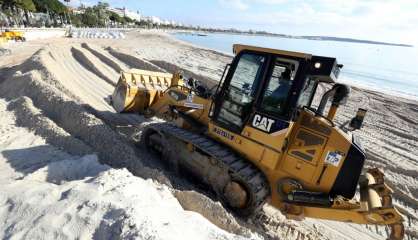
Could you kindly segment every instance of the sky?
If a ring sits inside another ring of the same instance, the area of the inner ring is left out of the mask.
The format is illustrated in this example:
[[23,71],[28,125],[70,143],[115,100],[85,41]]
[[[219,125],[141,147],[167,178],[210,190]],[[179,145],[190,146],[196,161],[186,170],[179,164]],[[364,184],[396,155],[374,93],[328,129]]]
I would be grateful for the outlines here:
[[[344,37],[418,45],[418,0],[194,0],[102,0],[115,7],[124,7],[135,11],[139,10],[142,15],[149,16],[157,16],[166,20],[173,20],[181,23],[211,27],[263,30],[270,32],[297,35],[315,35]],[[81,0],[85,5],[97,4],[97,0]],[[80,0],[71,0],[73,4],[79,4]]]

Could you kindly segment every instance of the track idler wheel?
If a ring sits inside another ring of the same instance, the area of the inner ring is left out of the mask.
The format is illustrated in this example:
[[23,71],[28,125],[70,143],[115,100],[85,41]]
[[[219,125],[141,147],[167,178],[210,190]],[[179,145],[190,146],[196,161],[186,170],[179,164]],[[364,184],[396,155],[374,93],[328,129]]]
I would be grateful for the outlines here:
[[163,134],[152,128],[145,128],[142,134],[141,135],[140,141],[138,145],[147,149],[148,150],[150,150],[156,154],[164,161],[168,161],[170,156],[170,148],[168,143]]
[[242,217],[246,217],[252,215],[257,209],[259,207],[255,201],[255,196],[252,195],[248,187],[245,183],[237,179],[232,178],[225,186],[222,191],[217,193],[219,198],[226,207],[230,208],[233,212]]
[[223,195],[227,201],[228,205],[229,205],[234,208],[238,209],[243,208],[247,205],[248,201],[248,194],[245,189],[240,183],[234,181],[230,181],[225,187]]

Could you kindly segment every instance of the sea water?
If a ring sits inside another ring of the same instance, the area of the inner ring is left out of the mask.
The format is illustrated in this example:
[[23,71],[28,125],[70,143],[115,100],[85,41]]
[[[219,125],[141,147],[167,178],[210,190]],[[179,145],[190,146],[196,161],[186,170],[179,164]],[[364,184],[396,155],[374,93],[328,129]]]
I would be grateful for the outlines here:
[[349,84],[383,92],[398,96],[410,98],[418,100],[418,47],[406,47],[347,42],[299,39],[262,36],[231,34],[223,34],[215,33],[204,36],[199,36],[195,34],[190,34],[178,33],[173,35],[179,39],[197,45],[230,54],[232,54],[232,45],[237,43],[293,51],[305,52],[317,55],[337,58],[338,62],[344,65],[338,81]]

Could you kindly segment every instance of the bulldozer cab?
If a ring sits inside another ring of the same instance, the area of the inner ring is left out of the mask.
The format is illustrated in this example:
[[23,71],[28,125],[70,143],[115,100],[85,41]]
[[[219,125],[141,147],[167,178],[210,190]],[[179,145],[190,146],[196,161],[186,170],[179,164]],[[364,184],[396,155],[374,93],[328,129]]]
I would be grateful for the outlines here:
[[247,46],[239,45],[234,45],[234,51],[237,55],[232,63],[229,71],[218,92],[214,101],[214,109],[212,119],[221,126],[236,133],[240,133],[247,123],[257,129],[269,134],[287,129],[297,109],[305,106],[310,107],[319,81],[333,83],[339,72],[339,66],[334,58],[319,57],[307,54]]

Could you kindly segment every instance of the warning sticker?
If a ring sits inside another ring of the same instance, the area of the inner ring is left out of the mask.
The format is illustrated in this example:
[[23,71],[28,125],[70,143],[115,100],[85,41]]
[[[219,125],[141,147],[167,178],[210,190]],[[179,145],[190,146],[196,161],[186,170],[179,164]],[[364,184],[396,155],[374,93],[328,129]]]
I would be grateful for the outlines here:
[[343,155],[337,151],[333,152],[329,151],[326,157],[325,162],[326,163],[330,164],[337,167],[342,159],[343,157]]

